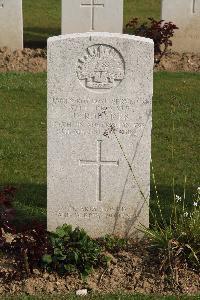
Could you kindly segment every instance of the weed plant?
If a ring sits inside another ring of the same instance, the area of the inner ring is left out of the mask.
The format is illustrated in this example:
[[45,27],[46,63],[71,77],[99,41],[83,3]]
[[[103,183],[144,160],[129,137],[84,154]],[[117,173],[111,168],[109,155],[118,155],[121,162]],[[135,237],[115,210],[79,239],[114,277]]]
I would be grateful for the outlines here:
[[124,238],[121,238],[116,236],[106,235],[105,237],[99,238],[98,242],[100,243],[101,247],[103,247],[105,250],[110,252],[113,253],[119,252],[121,250],[126,250],[126,249],[128,246],[128,240]]
[[[173,199],[172,204],[170,207],[170,215],[168,221],[163,217],[164,213],[158,194],[153,166],[151,161],[153,181],[157,198],[156,203],[159,216],[149,207],[152,221],[150,228],[141,225],[139,229],[150,240],[150,246],[157,254],[160,258],[161,265],[161,269],[165,273],[169,272],[173,276],[172,278],[177,281],[177,270],[180,265],[186,265],[198,271],[200,266],[200,187],[198,187],[197,192],[194,196],[193,205],[189,205],[190,201],[186,201],[186,192],[185,188],[187,179],[185,175],[184,194],[183,198],[180,196],[175,194],[175,184],[173,178]],[[133,168],[127,157],[114,126],[110,124],[110,128],[103,134],[108,137],[113,134],[121,150],[131,172],[134,181],[137,185],[144,202],[149,206],[148,201],[142,190]],[[172,142],[172,159],[174,159],[174,148]],[[173,135],[174,133],[174,121],[173,123]]]
[[[171,215],[169,219],[169,224],[163,217],[162,209],[160,212],[162,221],[163,222],[159,223],[156,218],[150,228],[147,228],[143,226],[141,228],[142,232],[149,238],[152,250],[153,249],[156,251],[160,257],[160,261],[163,261],[162,266],[163,271],[166,272],[169,270],[174,276],[174,278],[178,278],[175,273],[180,264],[186,264],[191,267],[197,271],[199,271],[200,263],[200,203],[199,188],[194,198],[192,207],[188,206],[185,198],[183,198],[177,195],[174,195],[174,201],[171,207]],[[160,202],[158,199],[158,204],[160,208]]]
[[92,272],[93,268],[101,264],[106,262],[107,258],[101,254],[102,250],[101,246],[95,240],[91,239],[83,229],[75,228],[73,231],[72,226],[64,224],[63,226],[57,228],[55,232],[50,234],[50,239],[52,247],[52,252],[43,256],[43,261],[45,264],[47,270],[55,270],[61,274],[67,273],[78,272],[80,273],[83,279],[86,279],[88,275]]

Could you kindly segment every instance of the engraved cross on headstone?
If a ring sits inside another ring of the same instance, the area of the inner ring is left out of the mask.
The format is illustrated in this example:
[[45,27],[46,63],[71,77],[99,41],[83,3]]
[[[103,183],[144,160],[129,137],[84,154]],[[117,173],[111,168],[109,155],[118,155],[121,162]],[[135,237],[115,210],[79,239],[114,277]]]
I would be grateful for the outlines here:
[[4,4],[5,0],[0,0],[0,8],[4,8]]
[[200,0],[193,0],[193,13],[196,14],[200,14]]
[[104,6],[104,4],[102,3],[96,3],[95,4],[96,0],[90,0],[90,3],[81,3],[81,7],[83,7],[90,8],[91,10],[91,29],[89,30],[93,31],[95,30],[94,17],[95,12],[95,8],[105,7]]
[[97,158],[95,161],[89,160],[81,160],[79,161],[80,165],[84,166],[85,165],[96,165],[97,167],[97,188],[96,193],[97,191],[96,198],[97,196],[97,201],[101,201],[101,176],[102,176],[101,172],[102,166],[119,166],[119,160],[117,161],[103,161],[101,156],[102,148],[102,140],[97,140]]

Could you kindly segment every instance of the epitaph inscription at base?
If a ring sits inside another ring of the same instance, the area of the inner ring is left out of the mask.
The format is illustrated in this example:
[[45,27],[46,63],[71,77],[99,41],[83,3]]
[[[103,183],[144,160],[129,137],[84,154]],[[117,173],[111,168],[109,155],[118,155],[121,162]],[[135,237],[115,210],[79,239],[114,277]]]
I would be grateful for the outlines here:
[[[151,128],[152,85],[153,73],[153,42],[148,39],[118,34],[93,33],[67,35],[48,39],[48,229],[53,230],[59,225],[66,223],[86,229],[89,234],[95,237],[113,233],[121,236],[130,235],[136,232],[136,228],[140,222],[148,226],[148,217],[149,213],[148,202],[150,187]],[[134,177],[131,173],[126,157],[134,169]],[[140,188],[144,194],[146,199],[142,199]]]

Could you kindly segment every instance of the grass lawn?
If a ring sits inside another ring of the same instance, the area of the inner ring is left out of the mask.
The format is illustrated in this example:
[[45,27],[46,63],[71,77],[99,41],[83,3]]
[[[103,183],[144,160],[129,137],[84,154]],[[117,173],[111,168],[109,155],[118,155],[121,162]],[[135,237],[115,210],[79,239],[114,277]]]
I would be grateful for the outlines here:
[[0,185],[9,184],[14,185],[18,188],[17,205],[20,209],[20,213],[28,217],[29,214],[45,219],[46,203],[46,113],[46,74],[13,74],[9,73],[0,75],[0,109],[1,113],[0,124]]
[[[23,0],[24,27],[24,35],[25,45],[32,46],[45,46],[46,40],[49,36],[59,35],[61,31],[61,0],[43,0],[37,1],[27,0]],[[135,17],[139,17],[143,22],[148,17],[160,18],[160,0],[124,0],[124,24],[126,24],[130,18]]]
[[80,299],[91,300],[200,300],[200,296],[168,296],[164,297],[155,295],[150,296],[140,295],[122,295],[118,294],[116,295],[112,295],[108,294],[110,295],[94,296],[83,297],[69,296],[63,296],[59,295],[51,296],[46,296],[44,295],[40,297],[41,296],[27,296],[27,295],[16,297],[16,296],[12,298],[13,297],[3,298],[6,300],[14,300],[12,299],[19,300],[68,300],[76,300]]
[[186,185],[186,200],[191,198],[200,184],[199,179],[199,132],[200,125],[199,94],[199,88],[196,84],[200,78],[200,74],[180,73],[165,73],[159,72],[155,74],[154,88],[153,109],[152,156],[154,170],[161,199],[164,200],[166,213],[169,206],[170,199],[172,200],[172,193],[173,179],[174,177],[175,189],[176,194],[183,196],[184,192],[184,177],[187,176]]
[[[0,124],[0,185],[11,184],[18,188],[17,201],[17,205],[22,220],[30,219],[33,216],[40,220],[46,220],[46,107],[46,74],[34,74],[22,73],[18,74],[9,73],[5,74],[0,74],[0,109],[1,113]],[[166,200],[167,207],[169,207],[170,196],[172,189],[172,178],[175,177],[176,190],[177,194],[183,193],[184,177],[187,174],[187,184],[186,189],[188,195],[194,193],[199,185],[199,134],[200,122],[199,99],[199,86],[200,74],[159,72],[155,74],[153,109],[153,124],[152,157],[159,192],[162,199]],[[172,136],[174,135],[174,158],[172,160]],[[175,129],[173,130],[173,119]]]

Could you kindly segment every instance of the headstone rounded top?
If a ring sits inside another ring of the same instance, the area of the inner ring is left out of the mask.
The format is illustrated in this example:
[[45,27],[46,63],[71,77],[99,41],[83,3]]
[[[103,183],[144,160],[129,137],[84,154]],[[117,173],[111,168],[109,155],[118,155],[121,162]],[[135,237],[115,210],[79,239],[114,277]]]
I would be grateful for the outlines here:
[[149,38],[142,37],[133,35],[116,33],[102,32],[87,32],[83,33],[75,33],[62,35],[51,37],[48,38],[47,42],[50,43],[58,41],[71,39],[84,38],[89,38],[92,42],[92,39],[99,38],[115,38],[129,40],[133,40],[137,42],[152,44],[154,44],[153,40]]

